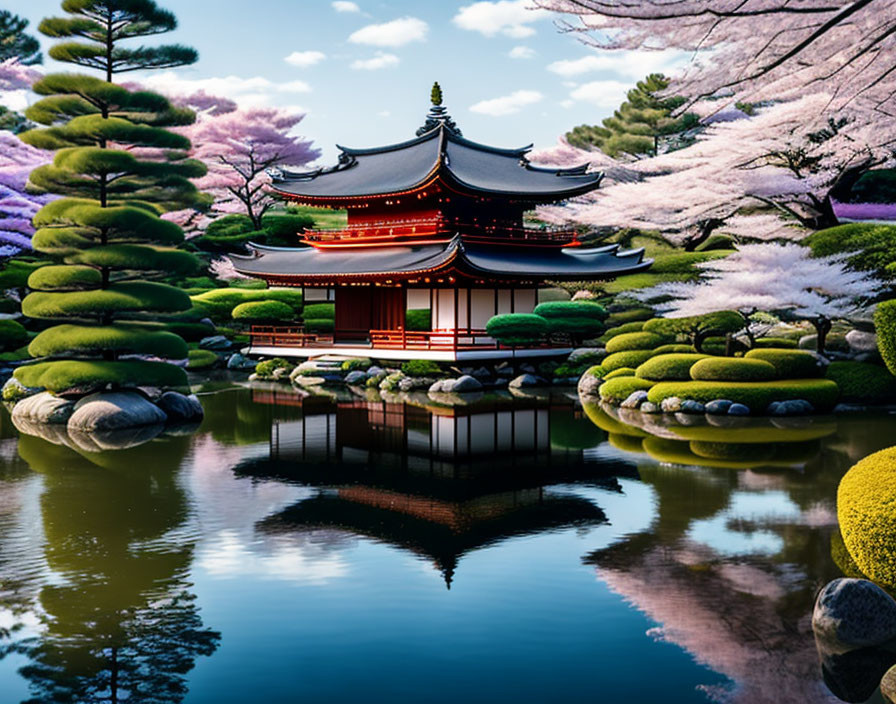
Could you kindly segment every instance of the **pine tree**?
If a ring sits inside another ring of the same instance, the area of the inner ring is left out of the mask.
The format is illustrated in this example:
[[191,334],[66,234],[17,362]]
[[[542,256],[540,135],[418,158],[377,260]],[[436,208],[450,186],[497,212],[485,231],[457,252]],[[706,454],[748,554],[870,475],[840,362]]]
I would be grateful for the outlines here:
[[176,18],[150,0],[63,0],[62,7],[72,17],[45,19],[38,29],[49,36],[82,38],[57,44],[49,52],[54,59],[101,70],[106,80],[82,74],[49,74],[34,85],[35,92],[44,97],[26,111],[27,118],[42,126],[19,135],[32,146],[56,151],[53,163],[33,170],[29,178],[33,189],[64,196],[42,208],[34,218],[33,249],[60,258],[61,265],[43,267],[28,279],[33,292],[24,299],[22,307],[25,316],[62,323],[41,332],[29,345],[31,355],[46,360],[17,369],[16,375],[24,384],[59,391],[134,385],[178,386],[187,383],[183,369],[160,360],[180,360],[188,355],[184,341],[150,319],[190,309],[190,300],[183,291],[146,278],[193,273],[198,263],[192,255],[174,248],[184,240],[180,227],[159,217],[165,211],[190,207],[200,194],[189,179],[203,176],[206,167],[188,157],[189,140],[164,128],[191,123],[193,112],[173,106],[165,97],[146,91],[131,91],[111,81],[117,72],[190,64],[197,58],[194,50],[178,46],[124,48],[121,41],[173,30]]
[[669,80],[660,74],[650,74],[627,93],[627,100],[615,111],[614,115],[603,120],[601,126],[580,125],[565,135],[571,145],[584,149],[597,148],[615,159],[624,153],[632,156],[655,155],[659,153],[661,138],[681,133],[696,126],[699,120],[694,113],[686,113],[680,116],[673,116],[673,112],[684,104],[685,99],[680,97],[664,97],[658,94],[669,86]]
[[6,10],[0,10],[0,61],[15,59],[22,64],[27,65],[42,63],[43,58],[38,40],[24,31],[29,24],[28,20],[20,17]]

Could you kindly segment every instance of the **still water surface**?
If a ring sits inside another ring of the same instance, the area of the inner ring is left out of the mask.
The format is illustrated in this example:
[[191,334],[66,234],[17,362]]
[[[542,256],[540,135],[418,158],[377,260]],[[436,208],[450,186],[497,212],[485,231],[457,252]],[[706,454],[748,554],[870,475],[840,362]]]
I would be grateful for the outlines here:
[[197,703],[331,701],[694,703],[726,700],[745,704],[838,702],[823,684],[810,619],[815,593],[841,574],[835,500],[838,481],[853,461],[896,442],[896,417],[883,415],[815,419],[795,427],[636,427],[560,392],[526,398],[490,397],[452,408],[421,396],[387,402],[377,397],[303,397],[285,388],[231,388],[202,395],[207,418],[195,433],[164,435],[134,448],[91,452],[16,432],[5,414],[0,421],[0,578],[0,701]]

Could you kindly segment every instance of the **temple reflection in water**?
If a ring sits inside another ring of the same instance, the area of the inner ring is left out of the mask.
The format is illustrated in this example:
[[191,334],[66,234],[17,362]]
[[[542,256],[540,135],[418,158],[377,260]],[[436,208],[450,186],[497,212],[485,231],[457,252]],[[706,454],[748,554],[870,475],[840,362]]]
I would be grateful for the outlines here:
[[[262,521],[257,528],[269,534],[333,527],[395,545],[430,559],[443,574],[449,587],[461,555],[511,537],[539,533],[560,528],[598,525],[606,521],[603,511],[590,501],[563,490],[557,485],[590,483],[618,491],[617,475],[634,475],[627,464],[601,461],[586,452],[601,442],[604,434],[583,415],[572,413],[572,401],[566,397],[520,399],[495,395],[461,406],[437,405],[421,394],[416,403],[392,402],[377,397],[337,401],[311,397],[303,399],[301,419],[272,422],[269,459],[245,462],[236,469],[238,474],[261,480],[273,479],[317,487],[313,495]],[[284,402],[262,390],[253,397],[254,402]]]

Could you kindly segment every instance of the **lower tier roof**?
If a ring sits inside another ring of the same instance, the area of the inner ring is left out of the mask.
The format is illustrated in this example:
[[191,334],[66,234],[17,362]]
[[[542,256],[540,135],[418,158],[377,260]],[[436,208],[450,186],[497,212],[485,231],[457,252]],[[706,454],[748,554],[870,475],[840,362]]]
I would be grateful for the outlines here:
[[652,260],[644,260],[644,249],[620,251],[619,244],[593,248],[575,247],[529,247],[525,246],[465,243],[459,235],[442,243],[380,247],[363,247],[328,250],[311,247],[289,248],[270,247],[252,244],[250,255],[230,255],[237,272],[247,276],[275,280],[279,283],[309,284],[344,279],[357,282],[367,278],[388,278],[401,280],[436,274],[456,274],[470,278],[531,280],[538,279],[579,280],[611,278],[644,270],[651,266]]

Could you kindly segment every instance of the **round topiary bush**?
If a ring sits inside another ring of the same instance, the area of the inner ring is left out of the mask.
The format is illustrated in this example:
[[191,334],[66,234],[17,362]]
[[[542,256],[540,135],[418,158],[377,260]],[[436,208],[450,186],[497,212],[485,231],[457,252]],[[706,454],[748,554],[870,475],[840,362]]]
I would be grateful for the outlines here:
[[411,377],[433,377],[442,375],[441,367],[435,362],[430,360],[409,360],[401,365],[401,370],[407,375]]
[[839,389],[834,382],[824,379],[782,379],[773,381],[755,382],[698,381],[676,382],[659,382],[650,391],[649,400],[659,405],[664,398],[674,397],[698,401],[704,403],[718,399],[727,399],[748,406],[753,413],[763,413],[773,401],[778,401],[802,399],[812,404],[816,411],[829,411],[836,403],[839,396]]
[[273,378],[274,372],[278,369],[291,369],[296,365],[283,358],[278,357],[259,362],[255,368],[255,373],[261,378]]
[[874,315],[874,322],[876,330],[878,349],[887,367],[892,374],[896,374],[896,299],[882,302],[878,305]]
[[629,367],[621,367],[610,372],[606,374],[603,378],[607,380],[619,377],[630,377],[636,375],[636,369]]
[[181,360],[187,358],[187,346],[183,339],[173,332],[139,326],[130,326],[122,324],[114,326],[92,327],[68,324],[48,328],[36,336],[29,345],[28,350],[32,357],[100,357],[111,352],[119,354],[137,354],[150,355],[173,360]]
[[405,326],[408,331],[428,331],[432,329],[432,311],[428,308],[410,309],[406,310]]
[[871,579],[891,588],[896,587],[896,483],[896,447],[891,447],[868,456],[852,467],[842,479],[838,489],[837,502],[838,517],[843,540],[856,565]]
[[315,319],[304,318],[304,327],[307,332],[316,333],[329,333],[334,331],[334,320],[325,318]]
[[625,400],[631,393],[641,390],[648,390],[652,387],[654,383],[634,376],[624,376],[604,381],[599,390],[600,398],[604,401],[613,404],[618,404]]
[[305,305],[303,311],[303,316],[307,319],[326,319],[335,320],[335,303],[315,303],[311,304]]
[[690,379],[690,372],[693,366],[702,360],[707,359],[706,355],[691,353],[674,353],[654,356],[637,367],[636,374],[639,378],[647,379],[653,381],[661,381],[686,380]]
[[486,325],[486,333],[505,346],[516,346],[532,344],[540,341],[548,331],[547,321],[539,315],[531,314],[503,314],[492,317]]
[[192,370],[207,369],[212,367],[219,363],[220,358],[215,352],[208,350],[199,349],[195,350],[189,350],[187,369]]
[[616,336],[622,334],[641,331],[644,326],[644,321],[637,321],[609,328],[602,334],[599,340],[603,342],[606,342]]
[[547,321],[549,333],[560,333],[570,335],[577,339],[584,339],[598,336],[604,328],[603,321],[607,316],[606,310],[598,304],[588,301],[553,301],[539,304],[533,312]]
[[636,368],[655,355],[654,350],[631,350],[633,351],[618,352],[610,355],[603,360],[601,366],[608,372],[624,367]]
[[243,303],[233,308],[231,315],[234,320],[244,322],[270,323],[291,321],[295,319],[295,310],[287,304],[279,301],[269,300],[267,301],[256,301]]
[[887,403],[896,403],[896,378],[885,368],[875,364],[846,361],[835,361],[828,365],[826,372],[826,378],[835,382],[841,390],[841,401],[853,403],[882,404]]
[[790,338],[772,337],[766,337],[762,338],[759,338],[754,341],[754,348],[761,349],[773,348],[778,349],[796,349],[798,346],[798,341]]
[[700,381],[767,381],[777,378],[776,368],[769,362],[759,359],[712,357],[701,360],[690,368],[690,378]]
[[80,266],[48,265],[35,270],[28,278],[28,287],[36,291],[71,291],[94,288],[99,288],[102,283],[102,275],[99,269],[87,266]]
[[774,366],[780,379],[806,379],[820,376],[820,370],[815,357],[810,353],[799,350],[755,349],[747,352],[744,358],[762,360],[768,362]]
[[648,332],[633,332],[615,336],[606,343],[606,352],[613,353],[634,350],[653,350],[660,346],[668,342],[668,338]]
[[653,351],[658,355],[662,354],[683,353],[696,353],[696,349],[693,345],[683,344],[666,344],[658,347]]
[[28,333],[25,327],[16,321],[12,320],[2,319],[0,322],[0,350],[4,351],[17,349],[25,344],[28,340]]

